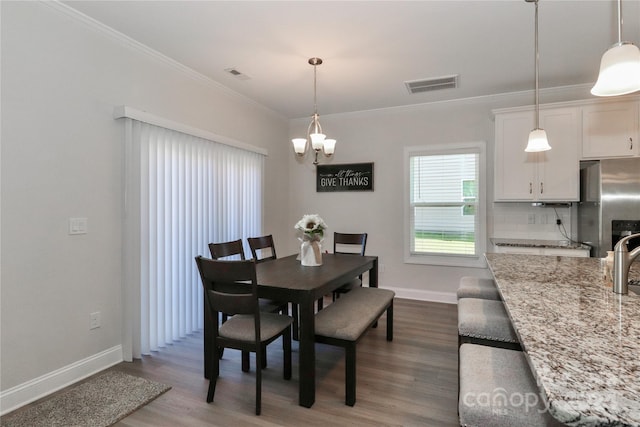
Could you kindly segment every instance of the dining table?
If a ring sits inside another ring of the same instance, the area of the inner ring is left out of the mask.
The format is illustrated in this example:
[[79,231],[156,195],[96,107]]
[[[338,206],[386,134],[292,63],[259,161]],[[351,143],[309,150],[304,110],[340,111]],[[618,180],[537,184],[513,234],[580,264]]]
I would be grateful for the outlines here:
[[[297,306],[299,311],[299,328],[298,332],[299,346],[299,405],[309,408],[314,404],[316,384],[315,349],[315,302],[356,277],[368,272],[368,287],[378,287],[378,257],[349,254],[339,254],[323,253],[322,264],[318,266],[303,266],[296,254],[256,264],[256,271],[259,298],[290,302]],[[205,377],[208,378],[209,358],[212,353],[209,332],[212,326],[205,315],[204,341],[205,353]]]
[[[532,372],[551,415],[566,425],[573,426],[640,426],[640,296],[634,292],[624,295],[614,293],[606,267],[606,259],[487,253],[486,259]],[[630,272],[630,278],[640,279],[640,264],[637,260]]]

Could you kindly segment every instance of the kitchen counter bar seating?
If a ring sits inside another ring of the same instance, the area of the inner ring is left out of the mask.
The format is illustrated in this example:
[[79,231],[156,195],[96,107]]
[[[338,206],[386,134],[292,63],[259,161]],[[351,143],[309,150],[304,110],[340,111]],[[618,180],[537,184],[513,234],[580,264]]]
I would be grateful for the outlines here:
[[493,279],[489,279],[466,276],[461,278],[457,292],[458,302],[459,379],[458,413],[461,426],[555,426],[562,425],[545,410],[545,403],[533,378],[517,337],[500,296],[499,291]]

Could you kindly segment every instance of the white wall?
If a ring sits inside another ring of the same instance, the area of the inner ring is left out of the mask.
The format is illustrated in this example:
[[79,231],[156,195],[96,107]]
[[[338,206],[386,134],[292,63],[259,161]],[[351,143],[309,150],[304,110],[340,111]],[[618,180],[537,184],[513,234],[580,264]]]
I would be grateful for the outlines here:
[[[288,122],[271,112],[210,82],[189,75],[175,66],[77,18],[60,5],[31,2],[1,2],[2,83],[1,214],[1,325],[0,410],[5,411],[9,394],[26,400],[61,385],[62,378],[73,381],[80,365],[99,368],[121,345],[121,279],[122,123],[112,119],[113,106],[125,104],[165,118],[268,149],[265,178],[265,232],[275,235],[280,256],[299,250],[293,226],[303,213],[320,213],[327,222],[330,231],[367,231],[370,235],[367,253],[379,255],[382,264],[381,285],[403,291],[398,295],[445,300],[451,297],[462,274],[489,274],[481,270],[403,264],[403,146],[485,140],[488,144],[488,193],[492,195],[493,121],[490,109],[531,104],[533,94],[528,94],[320,117],[326,133],[339,139],[334,163],[375,162],[375,191],[359,193],[315,193],[315,169],[308,158],[302,163],[293,155],[288,138],[306,131],[307,119]],[[89,219],[89,234],[77,236],[67,235],[69,216]],[[540,96],[544,103],[588,97],[586,90],[576,95],[559,92]],[[89,312],[102,312],[102,327],[89,332]],[[489,202],[488,230],[491,237],[492,206]]]
[[[279,237],[287,234],[288,155],[288,122],[281,117],[213,83],[191,76],[177,67],[71,15],[61,5],[32,2],[1,2],[2,83],[1,226],[1,370],[2,410],[6,410],[13,394],[24,396],[39,392],[36,383],[42,380],[45,389],[59,385],[50,377],[60,374],[61,381],[72,380],[74,374],[60,373],[85,363],[94,367],[103,362],[86,362],[101,354],[117,352],[121,343],[121,238],[123,123],[112,118],[114,106],[125,104],[166,118],[267,149],[265,229]],[[89,233],[72,237],[67,233],[69,217],[87,217]],[[101,311],[103,327],[89,331],[89,312]]]
[[[403,147],[422,145],[480,141],[487,141],[487,192],[489,196],[487,218],[487,237],[493,236],[493,157],[494,123],[492,109],[532,104],[532,94],[524,93],[418,106],[337,115],[323,116],[319,105],[320,118],[325,134],[338,140],[334,157],[320,162],[343,163],[374,162],[374,192],[315,193],[315,170],[308,155],[304,162],[291,160],[290,179],[298,184],[292,188],[290,203],[292,207],[289,222],[292,226],[303,213],[319,213],[329,225],[326,247],[332,249],[332,232],[369,232],[367,253],[379,256],[384,268],[380,273],[380,286],[394,288],[400,296],[454,302],[457,285],[460,277],[468,274],[489,277],[487,269],[462,268],[409,264],[404,264],[403,249],[403,193],[404,189],[403,162]],[[544,97],[545,102],[557,102],[563,100],[586,98],[585,88],[572,88],[563,91],[557,90]],[[292,121],[290,136],[302,134],[307,127],[307,119]],[[538,230],[529,228],[527,238],[536,238]],[[506,215],[510,208],[506,207],[500,213]],[[529,206],[518,210],[536,209]]]

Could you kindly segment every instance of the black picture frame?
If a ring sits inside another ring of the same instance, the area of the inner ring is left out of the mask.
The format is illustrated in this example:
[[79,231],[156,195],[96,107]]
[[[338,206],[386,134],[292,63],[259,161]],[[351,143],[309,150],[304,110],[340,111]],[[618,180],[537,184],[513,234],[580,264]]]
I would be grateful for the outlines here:
[[317,165],[316,170],[316,192],[322,192],[355,191],[374,191],[374,162],[370,163],[333,164],[329,165]]

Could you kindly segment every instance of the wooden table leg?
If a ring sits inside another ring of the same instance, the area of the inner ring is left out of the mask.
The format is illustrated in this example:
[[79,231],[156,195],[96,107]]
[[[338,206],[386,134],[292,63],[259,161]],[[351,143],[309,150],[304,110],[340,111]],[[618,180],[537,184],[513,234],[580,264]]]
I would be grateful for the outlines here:
[[315,398],[315,319],[314,312],[315,300],[309,296],[299,303],[299,381],[299,405],[309,408],[314,404]]

